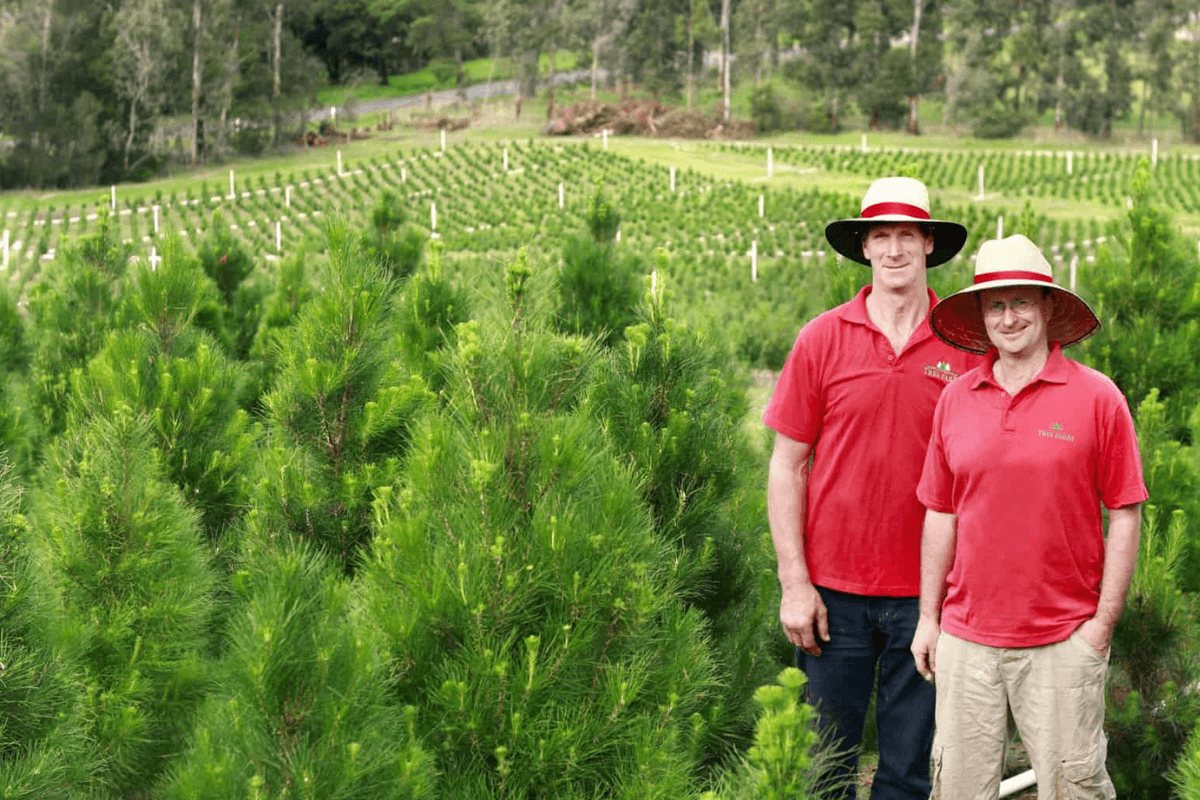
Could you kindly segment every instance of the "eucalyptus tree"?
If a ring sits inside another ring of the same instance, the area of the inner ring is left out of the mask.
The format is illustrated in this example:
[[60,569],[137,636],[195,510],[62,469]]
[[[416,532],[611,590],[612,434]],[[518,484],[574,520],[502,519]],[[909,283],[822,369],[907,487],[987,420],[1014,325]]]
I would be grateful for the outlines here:
[[[111,36],[110,61],[119,100],[129,106],[123,146],[122,166],[127,173],[152,154],[147,141],[158,113],[166,105],[173,65],[182,50],[183,44],[177,11],[168,0],[126,0],[120,7],[111,8],[106,25]],[[131,165],[131,156],[140,139],[142,154]]]

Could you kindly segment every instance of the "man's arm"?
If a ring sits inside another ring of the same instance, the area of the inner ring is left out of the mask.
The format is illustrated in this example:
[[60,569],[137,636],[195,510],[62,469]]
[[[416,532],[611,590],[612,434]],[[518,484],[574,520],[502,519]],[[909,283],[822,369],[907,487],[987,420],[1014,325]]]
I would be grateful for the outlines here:
[[1104,564],[1097,611],[1094,617],[1084,622],[1078,629],[1081,636],[1099,653],[1106,654],[1114,630],[1121,613],[1136,564],[1140,538],[1141,503],[1109,510]]
[[806,502],[811,446],[777,433],[769,467],[768,486],[768,515],[777,561],[777,570],[782,592],[780,619],[788,640],[810,654],[819,656],[821,652],[818,639],[829,641],[827,611],[810,577],[805,556],[803,523],[806,517]]
[[957,538],[957,515],[927,509],[922,533],[921,556],[920,616],[911,648],[918,672],[929,681],[936,673],[936,652],[937,638],[940,632],[940,614],[946,591],[946,579],[953,565]]

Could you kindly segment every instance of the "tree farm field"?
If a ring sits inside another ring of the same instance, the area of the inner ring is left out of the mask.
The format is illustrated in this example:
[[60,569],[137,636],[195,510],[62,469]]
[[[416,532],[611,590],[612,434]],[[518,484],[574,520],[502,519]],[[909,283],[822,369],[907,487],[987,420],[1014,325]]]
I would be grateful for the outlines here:
[[[798,329],[809,317],[847,299],[869,278],[837,258],[822,233],[828,220],[854,216],[866,184],[879,175],[905,173],[922,178],[938,217],[962,221],[970,231],[964,254],[929,275],[944,295],[970,281],[972,255],[988,237],[1020,231],[1037,241],[1055,264],[1057,279],[1112,302],[1117,223],[1150,204],[1173,216],[1157,237],[1189,237],[1188,262],[1200,229],[1200,161],[1182,149],[989,147],[979,143],[868,134],[788,135],[751,141],[541,137],[536,106],[520,126],[497,115],[488,127],[402,127],[343,144],[230,163],[166,181],[52,195],[0,195],[5,292],[0,293],[0,442],[13,466],[0,478],[4,565],[15,586],[6,625],[5,680],[39,704],[21,730],[32,745],[6,762],[35,796],[69,784],[79,797],[269,797],[308,781],[316,795],[442,798],[621,795],[749,798],[764,779],[803,797],[815,742],[778,731],[808,729],[779,626],[763,487],[770,437],[757,418]],[[1172,459],[1191,451],[1162,432],[1175,433],[1190,395],[1138,388],[1139,417]],[[1175,359],[1175,374],[1192,361],[1185,331],[1138,329]],[[1098,350],[1097,357],[1142,365],[1142,348]],[[1128,730],[1144,731],[1136,704],[1124,706]]]
[[[1187,236],[1200,237],[1200,147],[1108,147],[1033,139],[992,143],[946,135],[914,137],[889,132],[848,132],[826,136],[790,133],[748,141],[682,140],[625,136],[541,137],[545,100],[529,101],[522,121],[511,120],[511,103],[485,106],[482,123],[457,132],[410,124],[363,139],[205,167],[165,180],[73,192],[0,194],[0,228],[7,236],[9,282],[20,287],[54,264],[55,252],[93,225],[99,211],[108,208],[135,257],[157,258],[156,242],[172,234],[195,240],[214,224],[224,224],[256,257],[271,263],[320,236],[322,220],[341,214],[360,226],[382,191],[395,191],[405,204],[411,220],[444,242],[446,262],[501,265],[525,244],[552,253],[563,235],[581,225],[593,186],[600,184],[616,198],[623,214],[622,247],[641,252],[651,265],[658,250],[668,257],[660,279],[681,301],[688,319],[726,332],[745,365],[764,374],[752,396],[759,408],[802,320],[856,289],[867,275],[826,250],[822,232],[827,220],[856,214],[855,200],[879,174],[913,174],[930,185],[936,214],[965,222],[972,233],[962,256],[931,276],[938,292],[952,290],[969,274],[969,257],[982,239],[1021,229],[1051,254],[1065,283],[1073,267],[1085,295],[1087,266],[1105,240],[1104,226],[1124,213],[1138,160],[1155,161],[1153,194]],[[430,120],[432,113],[404,112],[410,123]],[[383,114],[363,116],[368,127]]]

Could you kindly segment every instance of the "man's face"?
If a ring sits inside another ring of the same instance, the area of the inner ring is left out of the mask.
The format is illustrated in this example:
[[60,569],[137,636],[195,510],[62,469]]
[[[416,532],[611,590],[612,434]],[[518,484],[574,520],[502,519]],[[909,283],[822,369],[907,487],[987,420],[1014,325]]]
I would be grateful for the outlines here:
[[990,341],[1000,352],[1016,356],[1028,355],[1048,346],[1047,327],[1054,310],[1054,297],[1033,286],[1017,286],[1003,288],[982,290],[979,297],[984,324]]
[[863,254],[871,263],[874,282],[888,288],[901,288],[911,285],[924,273],[926,266],[926,257],[933,251],[934,243],[932,236],[924,234],[918,222],[893,222],[872,225],[863,236]]

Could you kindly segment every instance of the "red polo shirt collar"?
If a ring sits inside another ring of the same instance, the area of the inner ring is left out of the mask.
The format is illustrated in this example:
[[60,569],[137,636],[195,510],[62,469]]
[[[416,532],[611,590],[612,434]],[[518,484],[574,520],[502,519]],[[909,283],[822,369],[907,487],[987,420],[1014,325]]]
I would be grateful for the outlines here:
[[[1046,363],[1030,385],[1039,382],[1062,384],[1067,382],[1069,371],[1067,360],[1063,354],[1060,343],[1056,341],[1051,343],[1051,349]],[[978,389],[984,385],[998,386],[993,373],[994,364],[998,358],[998,350],[993,347],[988,351],[985,368],[978,371],[971,384],[971,389]]]

